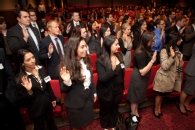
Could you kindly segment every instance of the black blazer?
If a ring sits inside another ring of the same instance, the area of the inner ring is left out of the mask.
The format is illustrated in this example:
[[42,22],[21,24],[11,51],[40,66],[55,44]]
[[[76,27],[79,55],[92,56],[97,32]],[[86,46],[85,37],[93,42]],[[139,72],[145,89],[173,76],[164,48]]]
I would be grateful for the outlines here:
[[179,34],[179,31],[176,25],[175,25],[171,27],[166,30],[165,32],[168,34],[172,32],[178,32]]
[[[67,22],[65,26],[65,31],[64,29],[63,36],[66,37],[70,37],[72,33],[74,27],[74,23],[72,19],[71,21]],[[70,22],[71,27],[69,32],[67,34],[66,29],[69,24]],[[86,27],[86,24],[83,22],[79,21],[79,25]]]
[[[60,57],[56,48],[53,42],[52,41],[51,37],[48,34],[48,36],[42,39],[41,40],[39,46],[40,44],[39,56],[40,60],[47,60],[48,69],[48,73],[51,77],[53,79],[59,79],[59,76],[57,72],[58,72],[57,66],[59,65],[60,61]],[[52,43],[54,50],[51,56],[51,58],[48,57],[48,48],[50,44],[51,43]],[[64,52],[64,40],[63,36],[59,35],[57,37],[59,38],[62,44],[63,50]]]
[[[98,97],[107,101],[110,101],[111,100],[113,95],[112,91],[113,85],[113,79],[116,75],[117,77],[117,73],[114,69],[113,71],[112,68],[108,68],[106,64],[105,66],[105,63],[99,59],[96,62],[96,67],[98,75],[98,79],[96,88]],[[122,58],[122,54],[120,53],[119,52],[116,56],[120,59]],[[125,67],[123,70],[123,79],[124,79],[125,71]],[[124,62],[122,61],[120,61],[120,64]],[[123,82],[123,87],[124,85],[124,81]]]
[[18,104],[18,95],[16,91],[14,78],[15,76],[14,70],[6,54],[5,55],[5,51],[1,48],[0,49],[0,63],[3,67],[4,68],[0,68],[0,94],[1,92],[0,97],[2,94],[5,99],[4,102],[9,101],[13,105],[17,106]]
[[[36,45],[34,41],[29,38],[27,42],[23,39],[23,35],[21,26],[18,24],[17,23],[14,27],[10,28],[7,32],[7,42],[11,50],[14,54],[17,54],[17,51],[20,49],[27,49],[31,51],[34,55],[39,65],[40,62],[38,56],[38,50]],[[39,44],[40,38],[39,33],[37,29],[35,28],[30,27],[33,32],[35,35],[38,42]]]
[[186,56],[191,56],[194,43],[195,43],[195,31],[192,25],[190,25],[186,27],[184,31],[184,39],[183,50],[183,54]]
[[140,43],[141,35],[141,33],[137,30],[136,29],[133,33],[134,38],[133,42],[133,46],[134,50],[136,50]]
[[[82,108],[85,104],[86,100],[85,102],[84,87],[83,82],[75,84],[73,84],[70,86],[65,85],[62,80],[60,80],[61,92],[66,93],[65,103],[64,101],[65,106],[66,106],[70,108]],[[90,92],[91,96],[90,94],[91,97],[90,97],[93,102],[94,99],[94,93],[96,93],[96,89],[94,84],[93,81],[93,75],[91,70],[91,83],[89,87]]]
[[[43,23],[44,22],[36,22],[38,26],[39,30],[38,29],[40,36],[40,38],[44,38],[45,37],[44,32],[45,34],[45,27]],[[32,27],[33,27],[31,23],[30,25]]]
[[187,75],[192,76],[194,77],[195,75],[195,45],[193,46],[192,55],[186,67],[185,72]]
[[17,89],[19,96],[19,100],[23,107],[24,103],[25,104],[28,110],[29,117],[32,118],[37,118],[41,116],[42,116],[46,109],[52,107],[52,101],[55,101],[56,99],[55,95],[54,94],[50,85],[50,82],[45,82],[44,78],[47,77],[45,69],[41,66],[37,66],[41,69],[38,70],[40,76],[42,80],[42,84],[43,88],[41,88],[39,83],[36,80],[33,75],[28,75],[28,78],[30,78],[32,83],[32,88],[33,94],[30,96],[25,88],[20,84],[17,85]]
[[111,35],[115,35],[117,33],[115,32],[116,30],[114,32],[114,27],[112,23],[110,24],[107,22],[104,23],[106,24],[103,24],[109,26],[111,34]]
[[169,31],[169,27],[170,28],[172,23],[171,22],[169,18],[168,17],[165,21],[165,33],[168,29]]

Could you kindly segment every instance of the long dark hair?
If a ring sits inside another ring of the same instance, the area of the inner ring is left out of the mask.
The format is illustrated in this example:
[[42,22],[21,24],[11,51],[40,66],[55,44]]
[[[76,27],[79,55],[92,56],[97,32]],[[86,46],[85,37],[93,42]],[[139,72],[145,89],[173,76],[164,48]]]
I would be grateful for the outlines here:
[[140,33],[138,34],[141,34],[141,26],[145,23],[143,22],[147,22],[144,20],[140,20],[137,25],[138,25],[136,30]]
[[103,24],[105,25],[101,26],[100,31],[100,38],[104,38],[104,35],[107,30],[109,27],[107,24]]
[[[61,68],[65,66],[66,68],[70,73],[71,79],[73,84],[80,83],[78,82],[83,82],[84,80],[83,74],[82,76],[81,73],[81,65],[78,59],[77,58],[77,50],[81,41],[84,40],[82,37],[78,37],[72,36],[74,37],[70,37],[70,38],[66,44],[64,50],[65,53],[63,59],[60,64],[59,68],[59,72]],[[87,56],[83,58],[84,63],[87,65],[87,69],[90,70],[91,68],[91,64],[90,59],[88,53]]]
[[122,26],[125,22],[126,24],[126,22],[129,18],[130,16],[129,15],[125,15],[123,18],[122,22]]
[[155,35],[154,32],[146,31],[141,35],[140,43],[138,47],[135,51],[134,57],[140,53],[144,51],[146,51],[147,52],[150,57],[152,53],[151,48],[152,47],[148,46],[149,42],[152,42]]
[[[111,68],[111,59],[110,61],[111,48],[112,44],[117,40],[117,37],[112,35],[108,36],[107,35],[104,39],[103,44],[103,51],[101,55],[98,59],[99,60],[105,64],[108,68]],[[121,63],[122,61],[123,63],[123,60],[120,54],[119,53],[115,53],[115,54]]]
[[27,76],[25,67],[21,64],[24,62],[24,58],[27,53],[31,53],[34,54],[32,52],[26,49],[21,49],[19,50],[18,50],[15,64],[16,70],[17,76],[16,74],[15,80],[17,85],[20,85],[21,81],[21,79],[23,76]]
[[93,34],[98,36],[96,37],[95,35],[95,38],[98,38],[99,37],[97,31],[92,29],[92,25],[96,22],[94,21],[90,21],[88,24],[88,30],[91,34],[92,35]]
[[167,33],[165,40],[165,42],[162,48],[163,50],[163,48],[166,49],[168,56],[170,56],[170,48],[172,45],[173,50],[176,51],[177,43],[181,38],[182,40],[182,37],[180,33],[176,32],[172,32],[168,34]]

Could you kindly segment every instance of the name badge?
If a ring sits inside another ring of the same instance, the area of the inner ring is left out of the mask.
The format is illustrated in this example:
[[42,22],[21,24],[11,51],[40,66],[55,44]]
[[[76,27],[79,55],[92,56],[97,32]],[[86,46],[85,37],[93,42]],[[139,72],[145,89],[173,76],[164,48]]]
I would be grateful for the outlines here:
[[45,83],[49,82],[51,80],[50,76],[48,76],[44,78]]
[[1,62],[0,64],[0,69],[4,69],[3,65],[2,64]]
[[125,68],[124,64],[120,64],[122,69]]
[[44,32],[44,29],[41,29],[41,32]]

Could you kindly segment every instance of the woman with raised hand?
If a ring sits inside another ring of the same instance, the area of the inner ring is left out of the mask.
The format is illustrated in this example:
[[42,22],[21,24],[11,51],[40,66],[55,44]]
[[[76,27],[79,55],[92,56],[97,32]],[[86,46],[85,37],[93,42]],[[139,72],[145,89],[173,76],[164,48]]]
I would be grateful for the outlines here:
[[43,130],[44,128],[44,119],[46,122],[49,130],[57,130],[56,124],[55,124],[53,116],[53,109],[56,105],[56,98],[53,92],[49,81],[51,80],[49,76],[47,75],[45,70],[43,66],[36,65],[36,61],[34,55],[29,51],[25,49],[19,49],[18,52],[17,59],[19,63],[18,67],[19,71],[15,78],[19,97],[19,102],[20,100],[21,105],[27,107],[29,117],[34,124],[34,130]]
[[123,55],[124,64],[126,68],[130,68],[131,56],[132,40],[130,36],[131,28],[131,26],[127,23],[126,23],[122,25],[121,30],[121,35],[119,39],[118,39],[119,41],[120,49]]
[[150,74],[151,66],[152,68],[153,64],[156,60],[156,51],[152,56],[151,48],[153,45],[155,41],[154,33],[153,32],[145,31],[142,35],[140,40],[140,44],[139,45],[135,51],[134,58],[134,62],[135,66],[131,76],[129,88],[128,87],[127,99],[130,103],[131,111],[132,124],[136,124],[135,125],[139,122],[141,118],[138,112],[138,105],[144,101],[145,101],[148,83],[148,81]]
[[108,128],[112,128],[112,130],[115,130],[117,118],[118,116],[118,105],[120,102],[122,97],[124,86],[124,74],[125,68],[122,55],[118,50],[119,46],[117,38],[115,36],[111,35],[104,38],[103,45],[103,51],[96,63],[97,73],[98,73],[97,90],[97,94],[100,104],[100,120],[101,126],[105,129],[103,130],[108,130]]
[[[153,90],[157,92],[157,94],[155,98],[155,106],[153,110],[154,116],[158,118],[159,118],[162,116],[161,107],[162,101],[164,97],[173,91],[181,91],[182,75],[182,67],[183,65],[182,54],[179,50],[177,46],[179,46],[183,40],[182,41],[182,37],[179,33],[173,32],[169,34],[168,34],[166,38],[166,40],[160,52],[160,67],[156,73],[154,80],[154,85]],[[179,110],[185,115],[187,115],[188,114],[184,111],[182,111],[178,105]]]
[[74,130],[76,130],[84,127],[85,130],[91,130],[90,125],[92,123],[93,119],[93,111],[94,103],[96,100],[96,92],[95,87],[93,83],[90,59],[88,54],[87,51],[87,45],[84,39],[80,37],[76,37],[72,36],[68,41],[65,46],[65,52],[63,60],[61,62],[60,67],[61,87],[61,91],[67,94],[64,103],[68,110],[68,118],[70,127]]

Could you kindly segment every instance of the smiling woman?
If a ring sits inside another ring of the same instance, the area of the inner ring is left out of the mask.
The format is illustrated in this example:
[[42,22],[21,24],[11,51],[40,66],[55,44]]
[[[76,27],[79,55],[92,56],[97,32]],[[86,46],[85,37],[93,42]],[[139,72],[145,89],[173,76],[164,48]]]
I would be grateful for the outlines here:
[[87,45],[85,41],[82,37],[78,37],[72,36],[68,41],[65,46],[65,52],[63,60],[62,59],[60,67],[61,85],[61,91],[65,93],[66,93],[65,104],[65,105],[68,109],[68,118],[70,125],[70,126],[73,130],[78,129],[83,127],[87,130],[91,130],[90,125],[92,123],[93,119],[93,105],[96,100],[96,92],[95,87],[93,83],[90,59],[89,60],[89,56],[87,53]]
[[36,61],[34,55],[29,51],[24,49],[20,49],[18,52],[17,59],[19,61],[19,65],[17,65],[19,70],[19,72],[15,78],[17,87],[16,86],[19,97],[20,101],[19,99],[21,105],[27,107],[28,111],[28,114],[31,120],[34,124],[34,130],[43,129],[44,129],[44,124],[43,120],[45,120],[49,129],[56,130],[57,130],[57,128],[54,121],[53,114],[53,108],[51,108],[56,106],[56,99],[52,90],[50,84],[48,80],[46,80],[47,77],[46,72],[43,66],[36,65]]

